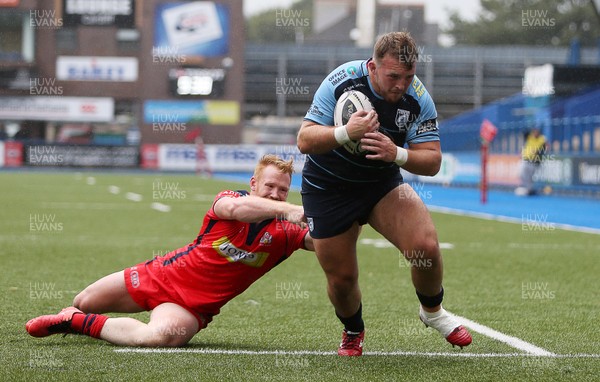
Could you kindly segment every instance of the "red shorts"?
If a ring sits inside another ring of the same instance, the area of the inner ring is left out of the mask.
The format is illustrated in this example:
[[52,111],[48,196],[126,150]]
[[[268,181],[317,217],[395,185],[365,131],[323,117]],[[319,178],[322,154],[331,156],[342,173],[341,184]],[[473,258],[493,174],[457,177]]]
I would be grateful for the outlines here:
[[162,303],[173,303],[182,307],[195,316],[199,324],[198,331],[206,327],[212,320],[213,314],[198,311],[186,305],[186,304],[174,290],[171,284],[161,272],[157,271],[151,266],[147,266],[145,262],[124,270],[124,280],[128,291],[133,300],[145,310],[150,311]]

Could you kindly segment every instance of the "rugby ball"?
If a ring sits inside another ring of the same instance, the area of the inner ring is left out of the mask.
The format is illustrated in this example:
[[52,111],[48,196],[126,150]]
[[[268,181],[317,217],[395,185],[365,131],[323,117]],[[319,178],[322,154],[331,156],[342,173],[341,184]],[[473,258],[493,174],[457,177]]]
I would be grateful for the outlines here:
[[[342,94],[337,101],[334,111],[334,125],[337,127],[347,124],[352,114],[358,111],[363,110],[368,112],[373,110],[373,106],[369,99],[361,92],[354,90],[349,90]],[[344,144],[343,146],[346,150],[355,155],[366,155],[366,151],[362,150],[358,141],[351,141]]]
[[348,120],[350,119],[351,115],[360,110],[371,111],[373,107],[369,99],[361,92],[355,90],[351,90],[343,93],[337,101],[334,111],[334,123],[335,127],[347,124]]

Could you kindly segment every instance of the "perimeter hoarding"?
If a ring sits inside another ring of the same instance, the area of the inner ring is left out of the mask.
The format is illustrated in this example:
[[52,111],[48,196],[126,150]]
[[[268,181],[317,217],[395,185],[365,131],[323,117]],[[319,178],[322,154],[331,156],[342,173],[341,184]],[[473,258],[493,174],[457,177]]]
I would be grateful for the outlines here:
[[106,97],[77,97],[55,96],[37,96],[33,97],[0,97],[0,120],[28,120],[51,121],[76,122],[111,122],[114,118],[114,99]]

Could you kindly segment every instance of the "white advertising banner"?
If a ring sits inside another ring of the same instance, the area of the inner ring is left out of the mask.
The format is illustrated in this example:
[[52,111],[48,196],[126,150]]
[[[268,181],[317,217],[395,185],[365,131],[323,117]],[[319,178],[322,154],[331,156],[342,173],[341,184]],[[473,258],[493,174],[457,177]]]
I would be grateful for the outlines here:
[[158,168],[162,170],[193,171],[196,169],[196,158],[197,152],[196,145],[190,144],[161,144],[158,148]]
[[133,57],[106,57],[84,56],[58,56],[56,62],[56,75],[57,79],[67,81],[71,80],[76,81],[136,81],[138,78],[138,59]]
[[[300,172],[304,164],[305,156],[299,152],[296,146],[288,145],[204,145],[204,152],[208,166],[212,172],[253,172],[254,168],[262,156],[268,154],[275,154],[285,159],[294,158],[294,167],[296,172]],[[198,165],[197,156],[197,146],[193,144],[160,144],[158,151],[158,168],[162,170],[195,171]]]
[[52,97],[40,96],[34,97],[0,97],[0,120],[34,120],[51,121],[74,122],[111,122],[114,118],[114,99],[106,97],[72,97],[54,96]]

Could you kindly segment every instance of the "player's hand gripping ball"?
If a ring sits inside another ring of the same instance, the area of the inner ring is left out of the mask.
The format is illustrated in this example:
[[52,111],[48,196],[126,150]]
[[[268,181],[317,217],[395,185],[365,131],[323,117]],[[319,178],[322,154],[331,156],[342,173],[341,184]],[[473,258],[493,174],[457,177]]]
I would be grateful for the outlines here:
[[[336,127],[346,125],[352,114],[360,110],[363,110],[367,112],[373,110],[373,106],[369,99],[361,92],[354,90],[350,90],[341,95],[336,104],[334,111],[334,124]],[[344,148],[351,153],[357,155],[366,155],[366,151],[361,148],[359,141],[351,140],[343,145]]]

